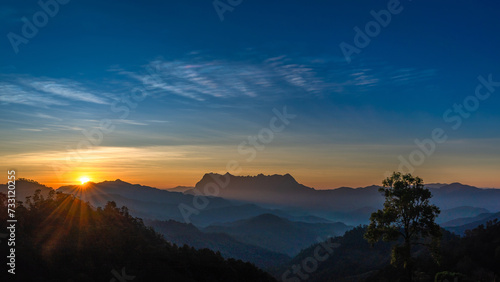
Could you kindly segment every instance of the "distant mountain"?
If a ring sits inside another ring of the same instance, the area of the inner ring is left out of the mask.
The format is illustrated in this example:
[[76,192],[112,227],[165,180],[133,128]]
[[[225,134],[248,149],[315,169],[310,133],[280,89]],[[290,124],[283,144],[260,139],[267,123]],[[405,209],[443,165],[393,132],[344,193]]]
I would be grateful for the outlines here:
[[166,190],[170,192],[179,192],[184,193],[186,191],[191,190],[195,187],[185,186],[177,186],[177,187],[165,189]]
[[206,233],[202,232],[192,224],[186,224],[170,220],[168,221],[146,221],[147,225],[152,226],[155,230],[163,235],[167,241],[177,244],[179,246],[186,244],[194,247],[198,249],[208,248],[214,251],[219,251],[223,257],[239,259],[253,263],[257,266],[264,269],[274,268],[289,261],[290,257],[284,254],[278,253],[259,247],[243,243],[233,238],[229,235],[222,233]]
[[204,176],[194,187],[200,191],[204,191],[205,187],[212,185],[224,186],[217,183],[227,183],[227,185],[221,188],[219,196],[229,199],[242,200],[250,202],[271,203],[287,203],[293,204],[301,201],[295,197],[298,195],[312,195],[315,190],[298,183],[295,180],[290,174],[280,175],[266,175],[260,174],[256,176],[234,176],[228,173],[224,175],[209,173]]
[[[332,220],[336,221],[340,221],[350,225],[368,224],[371,214],[378,209],[374,207],[366,207],[347,212],[336,212],[324,213],[323,216]],[[489,213],[490,211],[486,209],[482,208],[466,206],[463,206],[450,209],[442,210],[438,217],[437,216],[436,222],[441,225],[445,222],[456,219],[461,218],[471,218],[478,215],[482,213]]]
[[[342,187],[337,189],[318,190],[299,184],[290,174],[279,175],[235,176],[228,173],[223,175],[210,173],[205,175],[195,186],[201,192],[206,187],[217,185],[220,192],[218,196],[228,199],[258,203],[269,205],[295,207],[304,209],[322,217],[326,214],[333,212],[356,213],[356,210],[370,208],[378,209],[382,207],[383,198],[379,191],[379,186],[372,186],[357,188]],[[443,210],[464,206],[479,207],[494,211],[500,211],[500,189],[483,189],[458,183],[449,184],[430,184],[429,188],[433,195],[431,202],[437,205]],[[327,217],[331,220],[339,220],[334,217]]]
[[[471,230],[478,227],[480,225],[486,225],[487,222],[492,220],[499,219],[500,221],[500,212],[496,213],[487,213],[481,214],[473,218],[459,219],[445,223],[448,226],[444,226],[445,229],[458,235],[464,235],[466,230]],[[460,225],[451,226],[451,224],[462,224]]]
[[351,225],[360,225],[369,224],[369,220],[373,212],[377,211],[377,208],[373,207],[365,207],[359,208],[354,210],[345,212],[346,211],[342,211],[324,212],[319,214],[334,221],[340,221],[346,224]]
[[238,240],[245,243],[262,247],[277,252],[283,253],[292,256],[297,254],[302,249],[307,247],[312,244],[316,243],[318,239],[323,240],[328,237],[339,236],[352,227],[346,225],[342,223],[315,223],[293,222],[284,218],[271,214],[264,214],[244,220],[218,225],[213,225],[203,229],[204,232],[215,233],[226,233]]
[[436,222],[442,226],[452,226],[465,224],[464,222],[456,224],[449,225],[449,222],[456,220],[465,220],[468,218],[473,218],[478,215],[486,213],[490,213],[490,211],[486,209],[482,208],[466,206],[461,206],[463,207],[458,207],[446,210],[442,210],[438,217],[437,216]]
[[[89,182],[83,185],[78,185],[62,186],[57,190],[62,192],[75,194],[83,198],[91,196],[102,195],[109,195],[118,194],[126,198],[148,202],[153,202],[165,204],[176,204],[191,200],[193,196],[177,192],[173,192],[152,187],[128,183],[118,179],[114,181],[106,181],[98,183]],[[224,206],[231,205],[229,201],[218,198],[214,198],[214,201],[211,202],[212,206]]]
[[[372,212],[382,207],[384,199],[378,190],[379,186],[371,186],[356,188],[343,187],[329,190],[317,190],[300,184],[289,174],[279,175],[235,176],[228,173],[224,175],[210,173],[204,175],[194,188],[182,187],[181,190],[189,189],[182,193],[129,183],[119,180],[60,187],[57,191],[71,193],[96,206],[102,206],[108,201],[115,201],[119,205],[127,205],[133,214],[145,218],[164,220],[171,219],[184,222],[184,218],[179,209],[179,203],[194,208],[193,200],[197,200],[194,194],[203,193],[206,187],[213,189],[219,187],[217,197],[207,197],[208,205],[200,210],[196,209],[188,220],[199,227],[205,227],[211,224],[234,221],[266,213],[273,214],[293,221],[316,222],[343,222],[350,225],[367,224]],[[441,208],[442,213],[437,220],[441,223],[458,218],[474,216],[489,211],[495,212],[500,211],[500,189],[483,189],[458,183],[449,184],[429,184],[440,188],[429,188],[433,195],[431,202]],[[21,181],[17,199],[31,193],[38,188],[48,192],[51,188],[40,184],[26,183],[28,193],[23,194]],[[291,210],[301,211],[295,214],[288,212]],[[486,210],[472,210],[482,208]]]
[[[127,206],[133,215],[145,218],[164,220],[171,219],[184,222],[184,218],[179,208],[180,203],[192,207],[194,206],[193,201],[194,196],[178,192],[174,192],[136,184],[131,184],[118,179],[114,181],[106,181],[99,183],[94,183],[90,182],[83,185],[62,186],[56,191],[73,194],[84,201],[87,201],[94,206],[101,207],[109,201],[115,201],[118,206]],[[228,207],[233,205],[229,200],[216,197],[209,197],[208,203],[204,211],[214,208]],[[189,220],[195,220],[197,215],[195,213]]]
[[212,224],[231,222],[256,216],[267,213],[279,216],[287,219],[291,221],[299,221],[311,223],[333,223],[330,220],[320,217],[312,215],[292,215],[282,210],[264,208],[255,204],[235,204],[235,205],[217,208],[208,209],[193,218],[193,223],[196,225],[205,227]]
[[425,187],[431,189],[429,188],[437,189],[435,188],[440,188],[449,184],[441,183],[431,183],[429,184],[425,184]]
[[[194,208],[193,200],[195,196],[188,193],[173,192],[152,187],[128,183],[118,179],[114,181],[106,181],[99,183],[88,183],[84,185],[61,186],[57,191],[73,194],[83,200],[88,202],[97,207],[102,207],[109,201],[115,201],[118,206],[127,206],[133,215],[146,219],[166,220],[171,219],[181,222],[185,222],[178,205],[183,204],[188,206]],[[267,209],[254,204],[241,204],[218,197],[207,197],[208,204],[205,208],[194,213],[189,218],[189,222],[201,227],[205,227],[211,224],[234,221],[251,217],[266,213],[271,213],[284,217],[293,221],[320,222],[326,223],[331,221],[326,219],[305,213],[303,216],[293,216],[283,211],[276,209]]]
[[465,185],[457,182],[453,182],[455,183],[448,184],[440,187],[439,189],[442,191],[452,192],[455,191],[462,191],[460,192],[467,191],[476,191],[482,188],[478,188],[470,185]]
[[487,212],[486,213],[482,213],[472,217],[457,218],[440,224],[443,227],[453,227],[465,225],[472,223],[473,223],[487,219],[491,217],[495,213],[491,213]]
[[433,195],[431,202],[437,205],[442,209],[449,209],[462,206],[468,206],[484,208],[494,212],[500,211],[500,189],[483,189],[472,186],[459,183],[453,183],[437,189],[430,189]]
[[[55,192],[53,188],[49,187],[38,182],[34,180],[27,179],[21,178],[15,179],[15,186],[16,200],[25,202],[27,196],[33,196],[36,190],[41,190],[41,195],[47,196],[50,191],[54,191]],[[8,184],[0,184],[0,192],[7,194],[8,188]]]
[[275,214],[279,216],[287,219],[291,221],[299,222],[312,223],[333,223],[333,221],[320,217],[312,215],[295,216],[286,214],[286,213],[279,210],[273,210],[273,214]]
[[383,200],[378,191],[378,186],[371,186],[357,189],[349,188],[343,188],[328,190],[316,190],[298,183],[290,174],[280,175],[266,175],[260,174],[256,176],[235,176],[228,173],[223,175],[211,173],[207,173],[203,177],[194,187],[200,191],[204,191],[204,188],[216,185],[220,187],[218,196],[228,199],[280,206],[289,206],[298,207],[306,209],[323,210],[350,211],[359,208],[370,206],[377,207],[382,206]]

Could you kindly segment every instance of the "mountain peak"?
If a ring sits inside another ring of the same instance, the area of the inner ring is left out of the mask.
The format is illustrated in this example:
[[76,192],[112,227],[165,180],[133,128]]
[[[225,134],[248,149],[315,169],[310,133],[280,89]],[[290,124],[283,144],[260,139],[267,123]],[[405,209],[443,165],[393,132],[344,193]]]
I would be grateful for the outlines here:
[[265,175],[261,173],[262,174],[259,174],[255,177],[262,179],[273,179],[278,180],[285,181],[289,183],[297,183],[293,176],[288,173],[287,173],[283,175],[278,174],[270,175]]
[[262,173],[254,176],[250,175],[244,176],[239,176],[233,175],[228,172],[222,174],[210,172],[205,174],[197,185],[201,183],[204,183],[208,181],[213,181],[216,179],[224,177],[226,178],[243,181],[247,180],[268,181],[278,181],[287,183],[292,184],[298,184],[294,177],[288,173],[282,175],[278,174],[270,175],[266,175]]
[[229,199],[251,201],[259,203],[273,203],[277,202],[289,204],[299,201],[303,198],[296,195],[298,194],[303,195],[312,193],[315,189],[299,184],[289,173],[282,175],[277,174],[271,175],[259,174],[255,175],[239,176],[228,174],[206,173],[200,181],[196,183],[195,187],[201,191],[209,189],[214,189],[214,184],[221,189],[217,189],[217,196]]
[[450,191],[461,190],[478,190],[479,188],[472,186],[463,184],[458,182],[455,182],[448,185],[443,186],[439,189],[444,190]]

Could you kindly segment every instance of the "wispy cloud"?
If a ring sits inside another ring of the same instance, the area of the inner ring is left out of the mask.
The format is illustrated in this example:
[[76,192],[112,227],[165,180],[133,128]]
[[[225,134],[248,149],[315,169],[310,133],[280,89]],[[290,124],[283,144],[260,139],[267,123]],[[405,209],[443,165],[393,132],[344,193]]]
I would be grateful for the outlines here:
[[153,123],[168,123],[171,121],[165,120],[146,120],[146,122]]
[[171,94],[199,101],[204,101],[211,98],[218,99],[241,97],[268,99],[283,97],[295,97],[307,95],[317,95],[322,96],[334,93],[344,93],[363,92],[390,84],[405,84],[421,82],[435,76],[435,71],[393,67],[383,63],[374,63],[361,66],[347,65],[343,62],[330,57],[312,57],[304,58],[299,56],[282,55],[255,61],[221,60],[205,59],[198,57],[172,61],[158,59],[151,62],[145,67],[146,71],[140,72],[132,72],[115,67],[109,70],[128,76],[141,83],[154,93]]
[[417,82],[421,82],[429,79],[436,75],[436,70],[429,69],[427,70],[420,70],[412,68],[403,68],[401,69],[396,70],[391,74],[390,78],[393,82],[404,84],[410,82],[416,83]]
[[40,132],[42,131],[42,129],[34,128],[19,128],[19,130],[23,131],[27,131]]
[[[410,85],[430,79],[436,75],[435,70],[421,70],[410,68],[396,68],[383,63],[374,63],[361,66],[347,65],[329,57],[312,57],[304,58],[299,56],[282,55],[258,60],[217,60],[199,57],[189,57],[172,61],[160,59],[149,62],[142,71],[128,71],[116,66],[110,67],[108,71],[128,76],[126,79],[114,79],[112,92],[124,87],[131,88],[139,82],[153,95],[173,95],[199,101],[234,98],[255,98],[271,100],[287,97],[316,96],[330,95],[336,93],[362,93],[375,88],[390,85]],[[2,75],[0,85],[0,102],[45,107],[56,105],[71,105],[74,101],[105,105],[109,104],[114,96],[86,85],[77,81],[66,79],[42,78],[19,75]],[[103,85],[102,89],[109,89],[110,85]]]
[[3,75],[0,84],[0,102],[42,107],[47,107],[55,105],[70,105],[72,101],[84,102],[98,104],[109,104],[109,100],[104,94],[97,91],[91,91],[78,82],[65,79],[55,79],[30,77],[25,75],[21,76],[7,75]]
[[294,63],[292,59],[284,55],[276,57],[274,57],[266,60],[265,62],[281,77],[290,84],[301,88],[308,92],[314,93],[320,91],[325,88],[325,84],[323,80],[318,76],[314,70],[314,67],[299,63]]
[[378,84],[379,80],[379,79],[368,73],[369,69],[362,69],[357,71],[356,71],[350,75],[354,78],[353,79],[352,84],[356,86],[374,86]]
[[7,83],[0,82],[0,102],[7,104],[11,103],[16,104],[20,104],[24,105],[45,107],[53,105],[67,105],[67,102],[58,100],[48,96],[49,95],[43,95],[31,89],[27,89],[19,85]]
[[148,88],[168,94],[172,94],[201,101],[211,98],[252,97],[277,95],[285,91],[299,91],[303,93],[320,91],[325,85],[310,66],[294,63],[284,55],[259,62],[214,60],[200,61],[181,60],[175,61],[154,60],[146,66],[147,72],[143,73],[137,73],[113,68],[112,71],[117,71],[130,77],[142,83]]
[[72,100],[80,101],[99,104],[108,104],[107,100],[91,93],[83,88],[79,83],[70,81],[44,80],[32,81],[22,80],[22,82],[36,90],[40,91]]
[[59,118],[51,115],[41,113],[37,113],[31,116],[33,116],[39,118],[47,119],[58,120],[58,121],[63,120]]
[[114,119],[112,120],[113,124],[122,124],[135,125],[144,126],[149,125],[146,123],[133,120],[119,119]]

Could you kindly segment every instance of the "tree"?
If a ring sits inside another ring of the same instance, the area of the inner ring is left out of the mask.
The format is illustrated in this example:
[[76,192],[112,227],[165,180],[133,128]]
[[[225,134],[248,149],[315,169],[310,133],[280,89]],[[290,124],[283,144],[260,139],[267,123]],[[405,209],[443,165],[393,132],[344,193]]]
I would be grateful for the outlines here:
[[414,177],[410,174],[402,174],[398,172],[394,172],[392,176],[383,181],[383,187],[378,190],[385,196],[384,208],[373,213],[370,218],[370,223],[364,237],[368,241],[373,244],[381,239],[385,241],[399,241],[402,237],[402,244],[396,244],[393,249],[391,263],[395,265],[402,264],[407,274],[408,281],[412,281],[412,247],[416,245],[423,245],[431,249],[431,251],[436,251],[438,245],[441,237],[441,231],[439,226],[434,222],[440,211],[438,207],[429,203],[429,201],[432,196],[431,192],[424,187],[423,180],[418,177]]

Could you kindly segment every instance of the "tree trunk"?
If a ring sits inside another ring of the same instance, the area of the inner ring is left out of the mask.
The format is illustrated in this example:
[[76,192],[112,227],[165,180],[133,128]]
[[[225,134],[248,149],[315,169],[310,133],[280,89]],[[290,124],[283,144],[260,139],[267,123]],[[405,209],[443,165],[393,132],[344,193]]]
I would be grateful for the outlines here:
[[413,281],[413,264],[411,258],[411,244],[409,240],[405,240],[405,267],[408,281],[411,282]]

